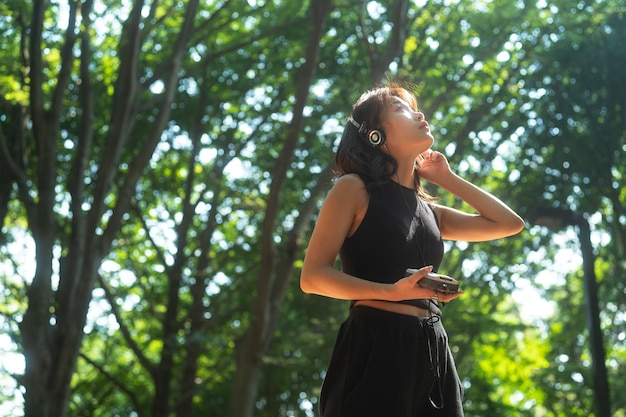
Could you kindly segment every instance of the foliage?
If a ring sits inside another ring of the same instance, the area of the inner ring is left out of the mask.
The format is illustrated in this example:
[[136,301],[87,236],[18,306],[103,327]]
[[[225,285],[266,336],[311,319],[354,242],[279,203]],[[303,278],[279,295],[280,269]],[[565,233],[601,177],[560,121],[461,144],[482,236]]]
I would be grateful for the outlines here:
[[[625,287],[623,258],[625,249],[624,194],[620,184],[623,176],[623,154],[626,144],[626,121],[623,115],[626,95],[620,69],[626,57],[619,46],[626,38],[624,8],[622,2],[598,2],[580,3],[574,6],[567,2],[554,2],[541,12],[550,24],[535,36],[541,40],[533,66],[538,70],[526,79],[523,94],[534,100],[532,105],[523,105],[523,111],[528,117],[527,134],[521,137],[522,156],[517,184],[533,183],[537,186],[536,195],[541,195],[546,205],[563,205],[580,213],[584,213],[595,229],[597,246],[595,270],[598,282],[601,316],[611,392],[612,410],[624,410],[624,404],[619,389],[624,386],[618,375],[618,364],[624,359],[620,340],[624,339],[624,318],[614,313],[624,306]],[[588,335],[581,324],[586,322],[582,313],[588,308],[582,302],[581,273],[576,272],[565,281],[565,288],[548,288],[547,297],[556,301],[557,311],[551,325],[552,366],[542,378],[557,389],[548,391],[552,410],[555,415],[579,415],[570,409],[573,399],[584,402],[578,406],[582,416],[591,408],[591,373]],[[588,19],[582,19],[579,13],[592,11]]]
[[[15,0],[0,4],[0,196],[0,258],[1,328],[26,359],[26,370],[14,378],[25,398],[24,414],[58,416],[203,415],[312,416],[337,328],[347,313],[346,303],[301,294],[297,279],[307,237],[322,197],[331,186],[332,154],[347,113],[360,92],[389,77],[414,84],[438,142],[456,171],[499,196],[528,217],[538,205],[561,205],[588,214],[594,228],[602,315],[613,408],[620,417],[626,380],[618,371],[626,360],[624,253],[626,242],[623,179],[626,126],[624,119],[624,9],[620,1],[541,1],[531,5],[515,0],[471,1],[335,1],[327,12],[321,2],[253,1],[131,3],[116,1],[31,3]],[[486,416],[588,416],[594,411],[580,271],[576,264],[553,266],[552,259],[579,250],[570,234],[552,239],[544,229],[531,227],[512,239],[476,244],[450,242],[442,270],[460,279],[467,294],[444,308],[446,326],[466,392],[466,414]],[[530,320],[512,295],[529,286],[540,292],[555,307],[554,314]],[[67,380],[40,358],[64,359]],[[50,369],[47,389],[30,376]],[[433,189],[444,203],[465,209],[452,197]],[[36,412],[36,401],[53,404],[46,414]],[[556,283],[541,280],[547,269],[560,278]],[[244,406],[247,390],[255,396],[247,412]]]

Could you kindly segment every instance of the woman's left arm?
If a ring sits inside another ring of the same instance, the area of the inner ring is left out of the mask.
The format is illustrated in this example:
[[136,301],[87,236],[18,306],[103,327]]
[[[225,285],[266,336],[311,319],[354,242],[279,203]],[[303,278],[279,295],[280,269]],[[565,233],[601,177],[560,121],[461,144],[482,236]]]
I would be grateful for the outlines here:
[[524,227],[524,220],[503,202],[491,194],[469,182],[452,172],[444,155],[438,152],[432,152],[427,160],[422,162],[419,171],[421,177],[437,185],[458,197],[476,210],[477,214],[472,214],[440,205],[433,205],[438,216],[442,238],[450,240],[477,241],[483,241],[501,238],[513,235],[521,231]]

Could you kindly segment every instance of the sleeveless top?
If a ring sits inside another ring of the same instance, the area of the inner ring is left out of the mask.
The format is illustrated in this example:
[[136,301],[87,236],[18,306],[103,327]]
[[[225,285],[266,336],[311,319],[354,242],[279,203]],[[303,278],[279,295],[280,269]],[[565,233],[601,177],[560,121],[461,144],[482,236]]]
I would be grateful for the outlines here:
[[[362,178],[366,183],[369,200],[367,211],[360,225],[353,235],[345,239],[340,252],[340,258],[343,271],[351,275],[374,282],[385,283],[394,283],[405,276],[405,269],[410,268],[418,269],[427,265],[433,265],[433,271],[437,272],[443,257],[444,247],[439,228],[438,219],[432,206],[420,199],[414,190],[389,180],[382,185],[368,184],[366,179]],[[408,304],[429,310],[436,314],[442,314],[437,305],[428,299],[398,301],[399,303]]]

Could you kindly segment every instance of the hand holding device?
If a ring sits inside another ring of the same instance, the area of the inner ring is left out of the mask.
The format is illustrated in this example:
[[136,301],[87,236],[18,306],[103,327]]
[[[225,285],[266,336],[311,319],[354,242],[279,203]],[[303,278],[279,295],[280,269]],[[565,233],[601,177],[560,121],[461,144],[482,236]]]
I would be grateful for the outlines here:
[[[446,275],[431,272],[418,281],[418,285],[421,287],[431,289],[437,292],[451,294],[457,293],[459,288],[458,281]],[[414,274],[419,270],[411,268],[407,268],[405,272],[405,276],[409,276]]]

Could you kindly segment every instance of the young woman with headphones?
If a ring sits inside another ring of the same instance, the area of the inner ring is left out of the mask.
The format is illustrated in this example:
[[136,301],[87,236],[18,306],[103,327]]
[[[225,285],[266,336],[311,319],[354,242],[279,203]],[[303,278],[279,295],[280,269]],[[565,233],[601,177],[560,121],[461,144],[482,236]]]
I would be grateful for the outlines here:
[[[319,410],[321,417],[463,417],[462,402],[463,390],[458,377],[442,323],[440,305],[460,296],[462,292],[424,284],[439,267],[443,256],[443,240],[483,241],[514,235],[524,228],[524,222],[518,215],[496,197],[463,179],[452,171],[444,155],[431,149],[434,138],[414,95],[406,89],[395,86],[384,86],[364,93],[355,104],[346,124],[335,158],[339,175],[323,204],[310,240],[301,272],[301,287],[304,292],[350,301],[349,316],[341,326],[321,392]],[[438,204],[423,188],[420,180],[426,180],[453,194],[471,206],[477,213],[468,213]],[[333,267],[339,254],[342,270]]]

